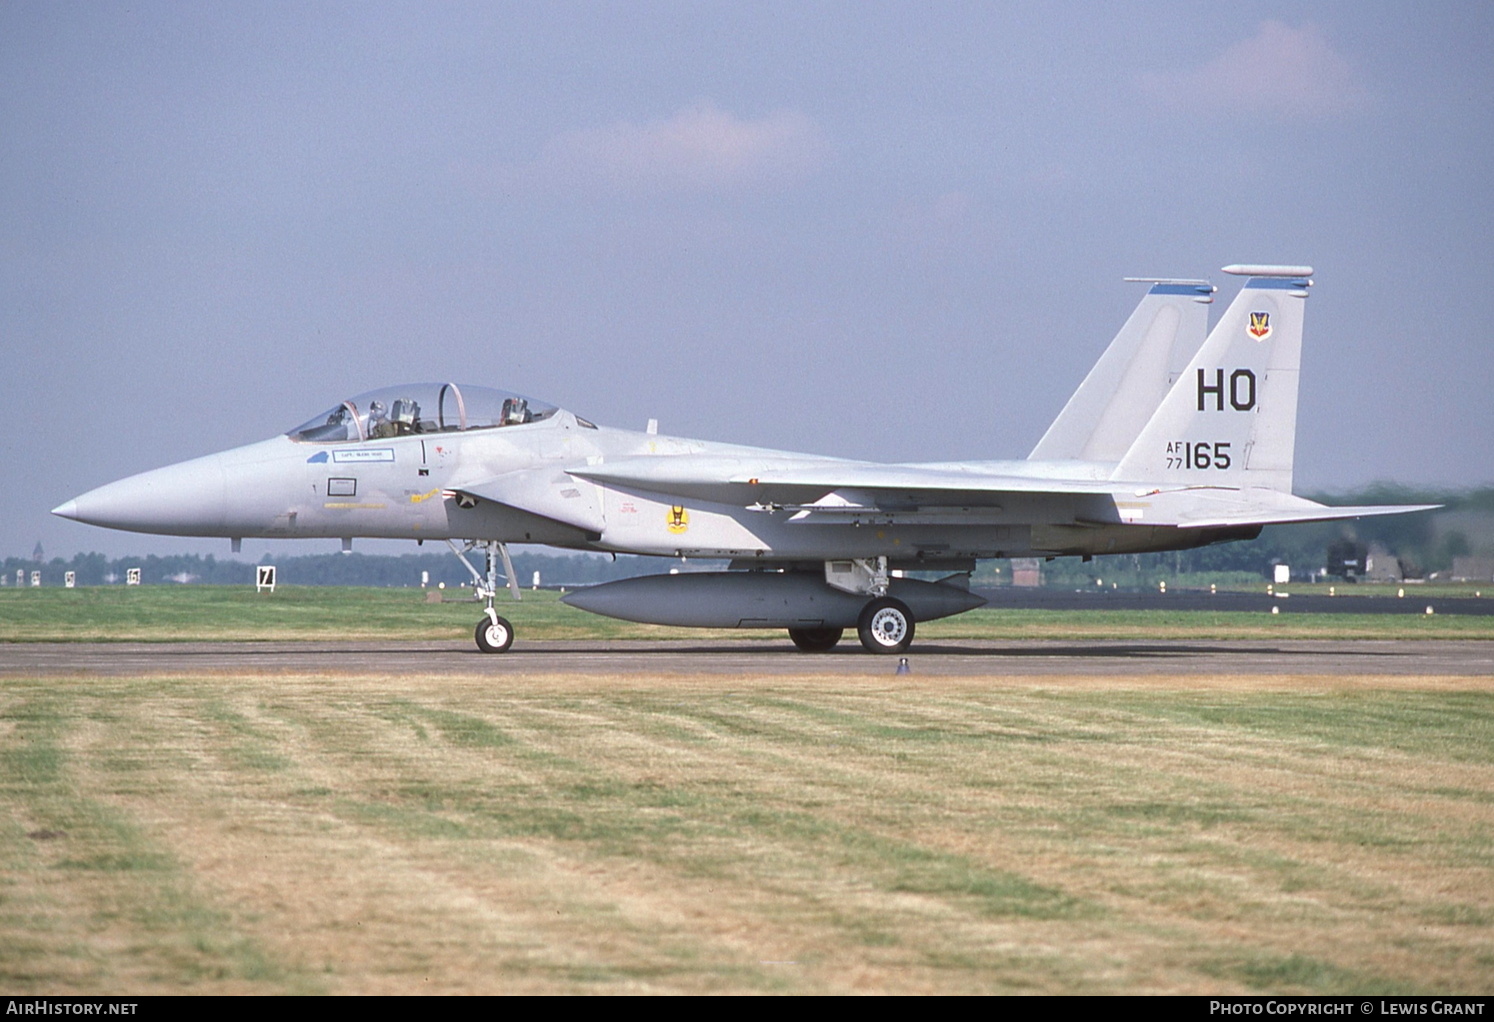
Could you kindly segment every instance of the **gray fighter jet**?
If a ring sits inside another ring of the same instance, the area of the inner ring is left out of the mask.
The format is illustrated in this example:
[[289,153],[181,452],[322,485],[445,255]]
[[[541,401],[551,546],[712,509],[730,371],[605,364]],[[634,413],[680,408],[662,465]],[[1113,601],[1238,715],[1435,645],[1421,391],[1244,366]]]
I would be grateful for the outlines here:
[[[600,427],[568,411],[512,393],[448,382],[394,387],[355,396],[276,438],[134,476],[90,491],[53,510],[60,516],[105,527],[164,534],[242,538],[341,538],[346,551],[355,537],[445,540],[466,563],[488,607],[475,632],[483,652],[507,651],[515,630],[493,607],[501,562],[513,595],[519,595],[506,544],[521,543],[659,556],[730,559],[729,571],[646,576],[573,591],[564,601],[586,611],[640,622],[703,627],[784,628],[801,651],[828,651],[853,626],[867,651],[892,654],[908,649],[917,622],[961,613],[985,603],[967,585],[980,558],[1081,556],[1185,549],[1256,537],[1263,526],[1425,510],[1435,505],[1330,507],[1291,494],[1300,346],[1311,267],[1235,265],[1224,270],[1250,278],[1211,332],[1204,336],[1214,289],[1207,281],[1158,279],[1026,461],[888,464],[830,458]],[[939,582],[902,577],[908,571],[947,573]],[[485,574],[464,557],[477,548],[486,554]]]

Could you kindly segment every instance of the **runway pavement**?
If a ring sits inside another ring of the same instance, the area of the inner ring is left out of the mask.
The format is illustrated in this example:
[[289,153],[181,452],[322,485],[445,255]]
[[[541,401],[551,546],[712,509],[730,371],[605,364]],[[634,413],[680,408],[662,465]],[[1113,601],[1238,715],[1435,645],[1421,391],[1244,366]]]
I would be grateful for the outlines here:
[[[830,654],[801,654],[785,638],[771,640],[518,642],[507,654],[485,655],[461,640],[434,642],[314,642],[30,643],[0,644],[0,676],[142,676],[259,673],[409,674],[443,672],[501,676],[515,674],[695,674],[879,676],[893,674],[899,658],[864,653],[853,640]],[[1425,640],[1306,641],[1013,641],[933,640],[918,643],[907,655],[912,673],[932,676],[1191,675],[1305,675],[1494,676],[1494,642]]]

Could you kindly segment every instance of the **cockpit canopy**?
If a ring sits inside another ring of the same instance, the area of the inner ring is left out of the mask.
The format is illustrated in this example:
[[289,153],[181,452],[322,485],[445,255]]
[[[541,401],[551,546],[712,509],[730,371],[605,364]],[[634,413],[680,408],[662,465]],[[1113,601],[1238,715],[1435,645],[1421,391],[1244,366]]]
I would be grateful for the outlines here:
[[408,435],[434,434],[519,425],[545,420],[559,410],[554,406],[516,394],[483,387],[445,383],[429,383],[389,387],[357,395],[288,432],[290,439],[300,442],[329,443],[371,440]]

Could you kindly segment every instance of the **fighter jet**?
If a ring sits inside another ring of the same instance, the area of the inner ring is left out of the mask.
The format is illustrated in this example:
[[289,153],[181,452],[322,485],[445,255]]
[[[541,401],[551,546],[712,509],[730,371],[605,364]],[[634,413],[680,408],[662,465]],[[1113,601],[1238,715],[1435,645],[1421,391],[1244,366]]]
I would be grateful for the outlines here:
[[[1254,538],[1264,526],[1426,510],[1436,505],[1329,507],[1291,494],[1300,350],[1311,267],[1235,265],[1224,269],[1248,280],[1207,337],[1208,281],[1153,279],[1145,298],[1025,461],[884,464],[709,442],[599,426],[564,409],[513,393],[451,382],[397,386],[354,396],[277,437],[116,481],[64,503],[52,513],[91,524],[146,533],[241,538],[340,538],[346,551],[356,537],[444,540],[466,564],[487,607],[475,632],[477,648],[492,654],[510,649],[515,629],[493,608],[501,563],[514,599],[519,596],[507,544],[528,543],[590,551],[729,560],[727,571],[650,575],[573,591],[563,601],[599,615],[665,625],[784,629],[805,653],[832,649],[853,626],[864,648],[876,654],[907,651],[917,623],[965,612],[985,603],[967,584],[979,559],[1078,556],[1175,550]],[[482,573],[464,555],[480,548],[487,559]],[[904,576],[906,572],[942,574],[938,582]]]

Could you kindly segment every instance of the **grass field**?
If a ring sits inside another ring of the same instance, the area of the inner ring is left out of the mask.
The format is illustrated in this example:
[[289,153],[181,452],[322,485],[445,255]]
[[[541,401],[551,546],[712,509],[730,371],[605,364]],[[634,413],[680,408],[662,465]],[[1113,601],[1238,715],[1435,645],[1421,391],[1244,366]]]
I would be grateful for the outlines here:
[[[74,588],[0,589],[0,641],[134,641],[360,639],[372,638],[470,640],[481,607],[448,589],[448,602],[427,604],[425,591],[408,589],[285,587],[259,595],[248,587],[168,586]],[[1494,639],[1494,616],[1296,614],[1284,600],[1281,614],[1231,612],[1084,610],[982,610],[918,625],[920,638],[1010,639],[1263,638]],[[515,624],[518,640],[651,638],[695,639],[711,635],[783,640],[783,631],[710,631],[634,624],[590,615],[561,604],[555,592],[527,592],[518,604],[501,593],[498,610]]]
[[[181,677],[0,679],[0,988],[18,994],[533,992],[1488,993],[1494,990],[1494,685],[1482,677],[861,677],[251,674]],[[113,587],[0,591],[0,641],[383,638],[472,640],[473,602],[429,603],[415,590]],[[1494,638],[1494,618],[1292,614],[1139,611],[982,611],[919,627],[920,638]],[[694,638],[711,633],[626,624],[572,611],[547,592],[501,606],[525,639]]]
[[1487,679],[1277,678],[970,678],[227,676],[166,678],[5,680],[0,685],[0,989],[25,993],[937,992],[1136,993],[1485,993],[1494,990],[1494,698]]

